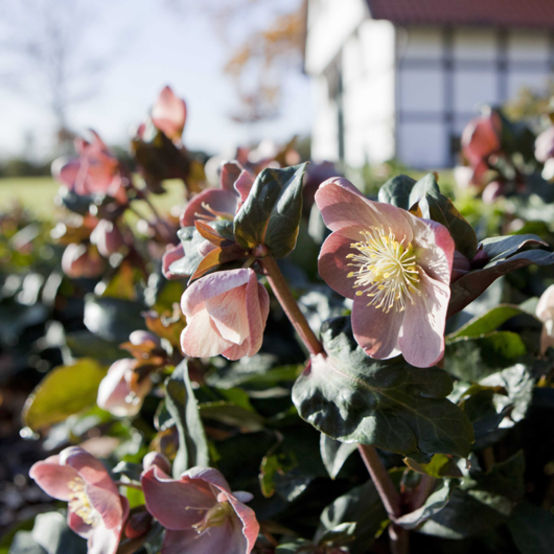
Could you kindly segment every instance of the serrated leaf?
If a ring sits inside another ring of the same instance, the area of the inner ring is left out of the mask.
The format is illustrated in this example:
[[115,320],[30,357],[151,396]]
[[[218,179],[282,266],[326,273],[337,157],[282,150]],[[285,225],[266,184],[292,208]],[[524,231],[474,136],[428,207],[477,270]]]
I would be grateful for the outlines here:
[[346,460],[352,453],[357,450],[357,443],[347,443],[336,440],[322,433],[320,434],[320,451],[322,460],[325,467],[331,478],[335,479]]
[[268,247],[271,255],[275,257],[282,257],[288,254],[295,246],[300,221],[302,205],[302,184],[306,163],[282,169],[266,168],[258,175],[247,198],[235,216],[234,225],[234,233],[236,240],[242,247],[250,249],[262,244]]
[[195,396],[189,379],[187,359],[184,359],[175,369],[171,376],[165,381],[166,395],[166,405],[177,426],[179,441],[179,447],[173,465],[173,474],[176,478],[185,470],[196,465],[209,466],[209,456],[208,447]]
[[292,398],[301,416],[319,430],[338,440],[372,445],[408,456],[420,461],[426,461],[437,452],[465,457],[468,453],[473,439],[471,424],[459,408],[445,398],[451,391],[452,379],[447,373],[436,368],[415,368],[405,363],[401,357],[382,361],[370,359],[355,342],[350,331],[347,318],[338,318],[326,323],[322,330],[322,337],[325,349],[329,356],[325,364],[310,368],[300,375],[293,387]]
[[80,412],[95,405],[99,383],[106,374],[106,368],[93,359],[84,358],[71,365],[57,367],[50,371],[36,387],[28,398],[23,409],[22,417],[25,425],[36,431],[46,428],[65,419],[69,416]]

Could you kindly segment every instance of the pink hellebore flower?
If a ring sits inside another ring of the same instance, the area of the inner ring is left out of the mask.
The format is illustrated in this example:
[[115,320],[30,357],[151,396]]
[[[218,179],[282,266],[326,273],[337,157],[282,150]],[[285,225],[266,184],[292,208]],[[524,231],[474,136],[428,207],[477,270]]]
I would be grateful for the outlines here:
[[118,417],[133,416],[138,413],[142,405],[143,400],[150,390],[152,386],[151,380],[147,377],[139,381],[138,375],[134,370],[137,364],[136,358],[125,358],[116,361],[110,367],[107,374],[101,381],[98,389],[97,402],[99,407],[108,411]]
[[52,164],[52,172],[57,179],[77,194],[85,196],[94,195],[108,195],[115,198],[119,202],[123,204],[128,200],[124,188],[124,183],[120,171],[119,163],[96,132],[92,131],[92,142],[81,139],[76,140],[76,147],[79,157],[65,162],[59,159]]
[[463,131],[461,140],[463,153],[472,167],[473,171],[472,182],[475,184],[481,184],[482,178],[489,168],[487,160],[490,155],[500,149],[500,140],[501,122],[500,118],[496,112],[491,112],[490,114],[481,116],[470,121]]
[[57,499],[68,502],[68,524],[71,529],[88,541],[88,554],[112,554],[116,552],[119,542],[123,524],[128,514],[128,504],[126,499],[119,495],[118,489],[101,462],[80,447],[69,447],[55,455],[34,464],[31,468],[29,474],[46,493]]
[[100,254],[105,257],[108,257],[119,250],[124,243],[124,239],[122,233],[114,222],[104,219],[100,219],[89,237],[92,244],[95,244]]
[[554,285],[550,285],[543,293],[540,298],[536,308],[536,315],[543,323],[540,345],[541,353],[545,353],[549,347],[554,347]]
[[232,360],[254,355],[261,347],[265,325],[269,311],[269,297],[267,291],[258,281],[255,272],[247,267],[233,270],[221,271],[204,276],[190,285],[182,295],[181,308],[187,320],[187,325],[181,335],[181,346],[184,353],[194,357],[207,357],[220,354]]
[[354,300],[351,318],[354,338],[369,356],[379,359],[386,359],[402,353],[407,362],[418,367],[431,367],[443,357],[445,320],[450,296],[450,286],[455,244],[446,228],[435,222],[415,217],[407,211],[388,204],[370,201],[344,178],[334,178],[324,182],[316,192],[315,199],[326,225],[334,232],[323,243],[319,258],[319,271],[324,280],[338,293]]
[[185,124],[187,111],[185,101],[175,95],[173,91],[169,86],[165,86],[160,93],[157,100],[152,109],[151,116],[152,121],[155,127],[161,131],[174,142],[180,141]]
[[254,511],[244,504],[253,497],[250,493],[239,491],[232,493],[228,483],[220,472],[212,468],[194,467],[183,473],[178,480],[172,479],[158,466],[153,465],[143,473],[141,480],[147,509],[166,529],[161,554],[205,554],[209,553],[246,554],[251,552],[258,536],[259,526]]
[[61,263],[62,269],[66,275],[72,278],[91,278],[99,276],[104,271],[105,263],[95,248],[83,243],[71,243],[66,246],[62,256]]

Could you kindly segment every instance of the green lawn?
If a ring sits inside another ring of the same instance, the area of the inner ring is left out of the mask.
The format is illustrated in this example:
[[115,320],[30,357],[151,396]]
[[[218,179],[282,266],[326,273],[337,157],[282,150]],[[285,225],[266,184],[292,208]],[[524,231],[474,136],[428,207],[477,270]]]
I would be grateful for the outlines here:
[[[4,211],[18,202],[41,219],[52,220],[58,220],[65,210],[57,204],[56,197],[60,184],[50,177],[17,177],[15,178],[0,178],[0,211]],[[173,209],[178,209],[184,205],[183,183],[176,180],[166,182],[167,194],[152,197],[153,202],[160,211],[164,212]],[[137,201],[132,204],[140,212],[148,216],[149,212],[145,206],[141,206],[142,202]]]

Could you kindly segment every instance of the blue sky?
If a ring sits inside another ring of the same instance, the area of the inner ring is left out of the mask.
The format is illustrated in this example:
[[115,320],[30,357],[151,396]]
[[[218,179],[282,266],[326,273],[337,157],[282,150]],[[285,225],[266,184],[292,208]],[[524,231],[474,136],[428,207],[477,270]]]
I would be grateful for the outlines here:
[[[308,134],[312,115],[308,80],[298,69],[287,76],[282,114],[278,119],[250,126],[231,123],[228,115],[235,106],[231,83],[221,72],[229,48],[218,35],[218,28],[194,1],[182,0],[180,9],[171,9],[171,0],[120,0],[116,2],[96,0],[94,10],[88,17],[75,22],[78,32],[82,31],[81,52],[117,51],[117,56],[108,63],[98,86],[98,93],[88,100],[73,106],[69,114],[72,127],[81,133],[93,127],[108,143],[126,145],[136,126],[141,120],[163,86],[168,83],[188,103],[188,119],[183,140],[189,148],[221,152],[236,145],[267,138],[284,141],[296,133]],[[40,81],[34,82],[33,75],[27,75],[27,88],[32,92],[25,94],[0,86],[0,159],[20,153],[23,147],[25,133],[32,132],[35,137],[35,153],[47,155],[51,142],[54,121],[41,102]],[[266,10],[298,5],[298,0],[283,0],[277,4],[265,2],[255,10],[244,12],[244,17],[234,18],[230,34],[235,40],[265,18]],[[50,0],[52,9],[63,9],[65,4],[74,0]]]

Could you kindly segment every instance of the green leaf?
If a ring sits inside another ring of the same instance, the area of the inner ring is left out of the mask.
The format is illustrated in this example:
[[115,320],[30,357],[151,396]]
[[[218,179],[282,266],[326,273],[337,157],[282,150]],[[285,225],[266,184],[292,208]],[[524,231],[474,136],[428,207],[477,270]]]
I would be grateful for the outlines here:
[[445,359],[444,368],[451,374],[465,381],[476,382],[491,374],[501,370],[508,366],[512,365],[526,353],[526,347],[519,335],[509,331],[497,331],[475,338],[469,338],[461,337],[448,342],[445,349]]
[[[373,483],[369,481],[363,485],[353,488],[347,493],[337,498],[322,511],[318,528],[315,535],[315,540],[319,543],[331,538],[333,534],[338,535],[334,545],[348,544],[349,550],[352,554],[362,554],[368,552],[368,548],[387,520],[387,516]],[[354,523],[354,527],[349,534],[344,533],[344,523]],[[340,540],[342,534],[343,541]],[[337,529],[341,532],[336,533]]]
[[475,232],[472,227],[455,207],[449,198],[441,194],[437,183],[433,174],[429,173],[417,182],[413,187],[409,197],[410,209],[417,205],[423,218],[432,220],[442,224],[448,229],[456,245],[456,249],[471,260],[477,249],[477,238]]
[[515,305],[503,304],[489,310],[486,314],[474,318],[448,337],[449,340],[462,337],[469,338],[478,337],[496,330],[501,325],[514,316],[527,314],[528,313]]
[[99,383],[106,374],[106,368],[93,359],[83,358],[71,365],[57,367],[50,371],[36,387],[28,398],[23,409],[23,418],[24,424],[36,431],[46,428],[65,419],[69,416],[80,412],[95,405]]
[[416,180],[406,175],[399,175],[390,179],[379,189],[378,196],[378,201],[391,204],[406,210],[409,210],[411,206],[410,201],[410,194],[416,182]]
[[524,457],[521,451],[504,462],[494,465],[489,473],[475,472],[463,479],[459,488],[454,489],[445,507],[426,521],[420,529],[423,533],[451,539],[460,539],[484,533],[507,520],[516,504],[524,494]]
[[116,298],[108,297],[100,297],[90,294],[85,297],[84,319],[84,323],[88,330],[100,337],[106,340],[120,343],[128,340],[129,334],[133,331],[139,329],[145,329],[145,324],[144,319],[141,314],[144,308],[139,302]]
[[523,554],[551,554],[554,543],[554,514],[537,506],[526,502],[523,502],[516,507],[507,523],[509,530],[518,549]]
[[347,318],[338,318],[327,323],[322,329],[322,338],[329,362],[324,368],[309,368],[300,375],[293,388],[292,397],[300,415],[319,430],[338,440],[372,445],[408,456],[420,461],[426,461],[437,452],[465,457],[468,453],[473,439],[471,424],[459,408],[445,398],[451,391],[452,379],[445,371],[435,368],[414,368],[405,363],[401,357],[382,361],[370,359],[353,340]]
[[185,358],[175,369],[171,376],[165,381],[166,395],[166,405],[177,426],[179,441],[179,447],[173,465],[173,474],[176,478],[185,470],[195,465],[208,466],[209,462],[208,446],[200,417],[197,402],[189,378],[187,361]]
[[404,461],[409,468],[417,472],[428,475],[435,478],[453,477],[457,478],[462,476],[462,475],[456,463],[456,460],[449,456],[442,454],[435,454],[428,463],[424,464],[417,463],[416,461],[409,458],[404,459]]
[[257,177],[246,200],[242,205],[235,217],[234,224],[234,234],[237,242],[245,248],[250,249],[262,244],[268,247],[270,254],[275,257],[283,257],[293,250],[296,243],[302,208],[302,184],[306,163],[282,169],[265,168]]
[[214,402],[202,403],[199,407],[202,418],[215,420],[230,426],[235,426],[244,431],[258,431],[263,429],[264,418],[251,409],[236,405],[230,402],[222,401],[216,401]]
[[536,235],[511,235],[509,236],[490,237],[481,242],[476,256],[472,263],[475,266],[479,259],[484,264],[482,268],[473,269],[456,280],[451,286],[451,297],[449,305],[448,316],[455,314],[476,298],[495,280],[501,276],[515,270],[532,264],[541,265],[554,265],[554,253],[538,248],[549,246]]
[[397,524],[406,529],[415,529],[432,516],[441,511],[448,504],[452,490],[453,484],[451,480],[446,480],[441,483],[438,489],[431,494],[429,496],[421,507],[409,513],[403,515],[396,520]]
[[325,467],[331,478],[335,479],[346,460],[357,448],[357,443],[347,443],[336,440],[322,433],[320,434],[320,451],[322,460]]

